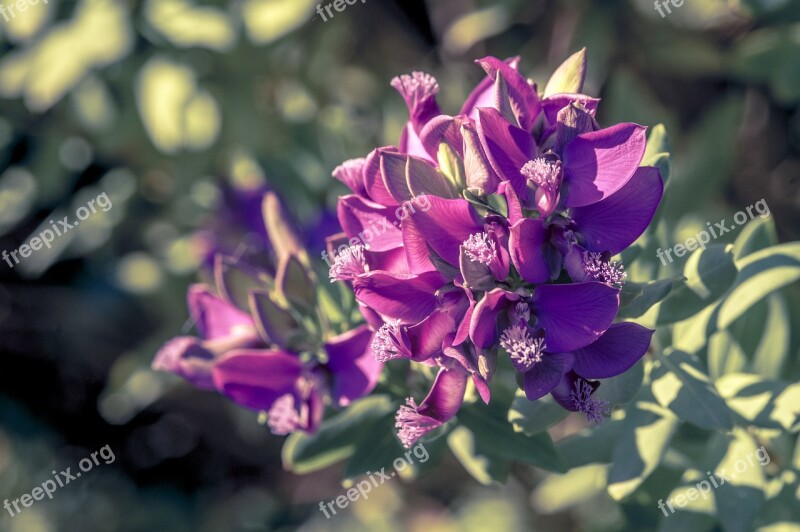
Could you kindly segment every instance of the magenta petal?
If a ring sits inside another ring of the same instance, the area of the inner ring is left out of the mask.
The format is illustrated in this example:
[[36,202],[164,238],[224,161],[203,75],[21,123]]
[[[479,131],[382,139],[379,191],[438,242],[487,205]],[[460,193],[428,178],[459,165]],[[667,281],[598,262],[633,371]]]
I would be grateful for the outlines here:
[[542,358],[541,362],[537,363],[528,371],[524,375],[523,382],[523,386],[527,399],[532,400],[537,400],[553,390],[559,383],[564,375],[571,369],[574,361],[573,355],[569,353],[545,353]]
[[437,270],[430,259],[430,253],[425,236],[420,232],[412,217],[403,221],[402,228],[403,248],[405,252],[408,265],[411,272],[417,274],[433,271]]
[[646,229],[652,220],[663,194],[663,184],[658,169],[654,167],[642,167],[637,169],[632,178],[617,192],[599,202],[573,209],[570,214],[576,226],[576,230],[584,239],[584,247],[590,251],[603,252],[608,251],[613,255],[629,247]]
[[508,211],[508,215],[507,217],[509,224],[513,225],[523,217],[520,200],[513,188],[509,182],[502,182],[498,188],[498,194],[505,195]]
[[436,163],[435,157],[428,151],[428,149],[421,139],[419,134],[415,131],[412,123],[408,122],[401,134],[399,145],[400,151],[405,153],[425,160],[432,163]]
[[564,179],[569,188],[565,203],[566,207],[579,207],[595,203],[609,196],[624,186],[633,175],[642,159],[645,149],[645,127],[631,123],[623,123],[601,130],[580,134],[565,147],[562,159],[564,164]]
[[433,155],[438,153],[440,143],[444,142],[450,146],[456,153],[459,157],[463,158],[463,139],[461,135],[461,126],[464,120],[463,116],[453,117],[446,115],[439,115],[428,122],[420,133],[420,140],[426,151]]
[[598,109],[599,99],[576,93],[559,93],[548,96],[542,100],[542,109],[549,125],[554,125],[557,120],[557,115],[560,110],[574,102],[582,104],[593,117]]
[[520,220],[512,226],[510,231],[509,246],[512,262],[522,278],[529,283],[536,284],[547,282],[550,277],[550,269],[543,250],[543,246],[547,238],[547,232],[540,220],[526,218]]
[[506,63],[494,57],[489,56],[475,61],[480,64],[494,81],[500,73],[506,83],[506,87],[513,112],[519,122],[519,126],[526,131],[530,131],[541,109],[541,104],[535,90],[519,72]]
[[436,419],[443,423],[453,418],[459,410],[463,400],[468,374],[460,368],[448,369],[443,368],[438,374],[428,395],[421,404],[419,409],[420,413]]
[[215,360],[215,355],[204,348],[195,337],[178,337],[169,341],[160,348],[151,365],[153,370],[169,372],[181,376],[197,387],[203,389],[214,389],[211,371]]
[[281,351],[261,350],[236,350],[228,353],[219,359],[212,371],[213,380],[218,390],[227,395],[234,401],[246,407],[258,410],[268,410],[276,398],[295,392],[295,384],[302,374],[303,366],[297,357]]
[[521,168],[530,160],[536,157],[536,148],[531,134],[527,131],[511,124],[494,108],[478,109],[477,130],[486,155],[492,167],[501,179],[510,182],[518,195],[526,195],[526,179],[520,172]]
[[250,315],[240,310],[235,306],[224,299],[214,294],[208,286],[201,284],[195,284],[190,287],[187,294],[188,305],[190,313],[201,336],[205,339],[213,339],[231,335],[234,330],[245,328],[254,329],[254,323]]
[[428,359],[441,353],[444,339],[450,334],[452,334],[455,328],[455,323],[448,313],[442,310],[437,310],[418,324],[408,328],[407,334],[411,345],[411,351],[413,355],[413,360],[419,361]]
[[399,204],[392,196],[386,187],[382,177],[380,160],[381,153],[388,151],[391,152],[397,152],[398,148],[391,146],[374,149],[366,158],[363,174],[364,182],[364,186],[371,200],[383,206],[395,207]]
[[362,195],[366,195],[366,191],[364,184],[363,172],[366,165],[366,158],[358,158],[345,161],[333,170],[333,177],[349,187],[355,194]]
[[598,338],[608,329],[617,313],[619,306],[619,290],[598,282],[551,285],[540,285],[535,288],[533,297],[537,319],[537,325],[545,330],[545,343],[547,352],[566,352],[584,347]]
[[[477,120],[477,109],[483,107],[491,107],[495,104],[494,87],[494,81],[492,77],[487,75],[472,91],[466,100],[459,114],[464,115],[468,115],[472,120]],[[506,60],[505,63],[511,68],[517,70],[520,59],[519,55]]]
[[399,228],[390,221],[395,218],[392,209],[354,195],[349,195],[340,198],[337,207],[337,213],[339,221],[348,239],[357,238],[361,244],[375,251],[384,251],[402,246],[402,236]]
[[364,325],[355,329],[332,338],[326,342],[324,346],[328,356],[327,368],[331,371],[333,378],[332,400],[340,406],[344,407],[354,400],[368,394],[376,385],[383,366],[372,354],[370,345],[374,334]]
[[438,272],[429,272],[417,275],[390,274],[386,272],[377,271],[364,274],[355,280],[354,287],[356,298],[385,317],[400,320],[405,323],[417,323],[429,315],[435,308],[437,304],[437,298],[435,292],[446,282]]
[[476,305],[470,321],[470,337],[476,346],[484,349],[492,347],[496,342],[498,337],[497,324],[499,313],[506,308],[512,301],[516,301],[518,297],[499,288],[498,287],[485,295]]
[[625,372],[637,362],[647,351],[654,331],[630,322],[611,324],[607,331],[597,340],[588,346],[574,351],[575,360],[574,371],[582,377],[589,379],[597,379],[613,377]]
[[[482,224],[470,203],[462,199],[444,199],[433,196],[419,196],[426,198],[431,207],[426,211],[418,210],[412,214],[414,224],[427,243],[440,257],[457,269],[459,265],[459,249],[461,245],[472,233],[482,232]],[[412,262],[411,257],[408,262]]]

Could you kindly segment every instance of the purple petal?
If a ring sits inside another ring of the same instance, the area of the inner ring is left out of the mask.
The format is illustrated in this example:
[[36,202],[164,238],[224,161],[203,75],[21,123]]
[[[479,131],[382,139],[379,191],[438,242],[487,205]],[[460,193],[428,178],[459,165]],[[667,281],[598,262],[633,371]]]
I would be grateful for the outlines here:
[[333,376],[333,388],[331,392],[332,400],[341,407],[347,406],[350,402],[371,392],[378,380],[383,364],[377,361],[372,355],[370,346],[373,334],[365,324],[355,329],[332,338],[326,342],[324,346],[329,358],[326,366],[331,372]]
[[580,103],[594,116],[597,110],[600,100],[596,98],[590,97],[582,94],[562,93],[558,93],[547,97],[542,100],[542,108],[548,124],[553,125],[556,123],[558,113],[560,110],[574,102]]
[[503,182],[498,188],[498,194],[501,194],[505,196],[508,210],[508,217],[507,217],[509,224],[513,225],[523,218],[523,215],[520,200],[513,188],[509,182]]
[[482,145],[474,122],[470,121],[462,124],[461,133],[464,140],[464,166],[467,182],[467,187],[471,189],[476,189],[482,194],[487,194],[495,192],[500,182],[500,178],[492,167]]
[[[427,211],[417,210],[412,216],[414,224],[429,246],[443,259],[451,265],[457,268],[459,264],[459,249],[461,245],[471,234],[482,231],[482,225],[472,206],[464,199],[443,199],[432,196],[419,196],[427,199],[431,206]],[[413,259],[409,258],[410,264]]]
[[202,346],[198,339],[193,337],[178,337],[169,341],[160,348],[151,365],[153,370],[169,372],[181,376],[197,387],[203,389],[214,389],[214,384],[211,376],[211,372],[216,356]]
[[398,204],[412,199],[411,192],[409,191],[406,179],[406,173],[407,155],[398,152],[384,151],[380,153],[380,165],[382,178],[386,188]]
[[631,123],[623,123],[607,128],[579,135],[564,148],[563,158],[564,166],[564,179],[569,188],[565,203],[566,207],[579,207],[595,203],[609,196],[624,186],[633,175],[642,159],[646,145],[645,127]]
[[365,274],[354,281],[354,289],[356,298],[385,317],[401,320],[406,323],[417,323],[429,315],[435,308],[437,304],[437,298],[435,292],[446,282],[438,272],[429,272],[418,275],[391,274],[384,272],[377,271]]
[[467,381],[468,374],[460,368],[448,369],[443,368],[438,374],[429,394],[418,407],[412,398],[407,398],[407,405],[401,406],[396,415],[396,426],[399,430],[398,437],[406,448],[410,448],[422,437],[428,432],[437,428],[454,417],[462,404]]
[[650,223],[662,197],[663,185],[658,169],[653,167],[642,167],[637,169],[632,178],[619,190],[602,201],[587,206],[575,208],[569,213],[576,226],[576,231],[585,239],[584,246],[590,251],[603,252],[608,251],[613,255],[627,248],[643,233]]
[[403,221],[402,226],[403,249],[405,250],[406,258],[407,262],[412,273],[419,274],[437,270],[430,259],[430,254],[426,238],[419,230],[416,223],[411,217]]
[[187,294],[188,305],[191,317],[194,321],[198,331],[204,339],[213,339],[230,335],[237,329],[254,329],[254,323],[250,315],[240,310],[234,305],[214,294],[208,286],[200,284],[195,284],[190,287]]
[[359,242],[374,251],[384,251],[402,246],[402,236],[399,228],[390,222],[394,217],[393,210],[354,195],[349,195],[339,198],[337,213],[339,221],[349,239],[357,238]]
[[536,400],[551,392],[559,383],[564,375],[571,369],[574,361],[573,355],[569,353],[545,353],[542,358],[541,362],[537,363],[528,371],[524,374],[523,381],[523,386],[527,399],[532,400]]
[[518,195],[525,197],[526,193],[526,179],[520,172],[521,168],[530,160],[536,157],[537,151],[530,133],[509,123],[498,111],[492,108],[478,109],[477,130],[486,155],[492,167],[500,178],[511,183]]
[[547,238],[547,232],[540,220],[526,218],[520,220],[512,226],[510,231],[509,246],[512,262],[522,278],[529,283],[534,284],[544,283],[550,279],[550,269],[542,248]]
[[358,158],[345,161],[333,170],[333,177],[349,187],[355,194],[365,196],[366,192],[364,181],[363,172],[366,165],[366,158]]
[[480,64],[493,80],[496,80],[497,76],[501,75],[505,81],[512,109],[522,129],[530,131],[541,109],[541,105],[536,91],[516,69],[494,57],[489,56],[475,61]]
[[475,345],[480,348],[486,349],[494,346],[498,338],[497,323],[500,312],[506,309],[510,303],[518,299],[517,295],[504,291],[498,287],[485,295],[476,305],[470,321],[470,337]]
[[607,331],[597,340],[588,346],[574,351],[575,360],[574,371],[581,376],[588,379],[610,378],[623,373],[631,367],[647,352],[654,331],[630,322],[612,324]]
[[463,139],[461,135],[461,127],[465,118],[461,116],[453,117],[446,115],[439,115],[428,122],[420,134],[420,140],[426,151],[431,154],[437,154],[441,142],[447,143],[455,152],[459,157],[463,158]]
[[414,130],[413,124],[409,121],[401,133],[399,145],[400,151],[412,156],[414,156],[435,164],[437,159],[429,152],[427,147],[421,139],[419,134]]
[[396,207],[398,203],[387,189],[382,176],[380,160],[382,152],[397,152],[398,148],[391,146],[374,149],[366,158],[363,172],[364,184],[366,190],[371,200],[383,206]]
[[407,334],[411,345],[411,351],[413,355],[413,360],[422,361],[441,354],[443,341],[448,335],[452,334],[455,328],[455,323],[448,313],[442,310],[434,312],[429,316],[418,324],[408,328]]
[[259,350],[236,350],[228,353],[218,360],[212,371],[213,380],[217,389],[239,404],[255,410],[268,410],[276,399],[286,394],[294,393],[297,380],[302,376],[303,366],[297,357],[281,351]]
[[537,325],[545,331],[546,351],[551,352],[560,352],[573,351],[589,344],[598,338],[608,329],[617,313],[619,306],[619,290],[598,282],[551,285],[538,285],[534,291],[534,304],[536,308]]
[[[473,120],[477,119],[477,109],[483,107],[492,107],[495,101],[494,92],[494,79],[487,75],[472,91],[466,100],[459,114],[463,115],[467,115]],[[505,63],[511,68],[517,70],[520,59],[519,55],[506,60]]]

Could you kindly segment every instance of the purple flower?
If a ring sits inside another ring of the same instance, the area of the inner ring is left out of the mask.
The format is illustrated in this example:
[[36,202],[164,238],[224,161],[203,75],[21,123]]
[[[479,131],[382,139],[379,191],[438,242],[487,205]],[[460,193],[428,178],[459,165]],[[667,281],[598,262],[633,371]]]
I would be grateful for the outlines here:
[[[252,268],[231,258],[217,257],[214,274],[219,295],[208,285],[194,285],[188,289],[188,306],[200,338],[182,336],[169,341],[159,350],[152,364],[153,369],[170,372],[181,376],[199,388],[218,391],[242,406],[267,413],[267,423],[274,434],[286,434],[298,430],[313,432],[321,422],[326,401],[342,408],[371,392],[377,383],[383,364],[372,355],[373,332],[367,324],[337,335],[323,326],[307,327],[294,317],[318,312],[312,287],[313,272],[308,267],[308,257],[292,227],[288,224],[276,197],[268,193],[263,199],[266,230],[275,250],[278,266],[275,278],[265,271]],[[341,264],[337,278],[351,278],[362,273],[357,268],[360,256],[352,256],[350,262]],[[375,268],[386,264],[375,262]]]
[[[331,269],[331,278],[351,283],[357,300],[380,320],[372,350],[381,362],[401,358],[441,368],[429,396],[419,405],[410,398],[397,417],[401,440],[406,446],[451,418],[463,398],[463,383],[470,376],[484,401],[490,400],[489,387],[498,355],[507,355],[529,400],[560,393],[566,407],[596,420],[606,411],[591,398],[596,386],[587,379],[609,378],[627,370],[647,352],[652,332],[632,323],[614,323],[619,309],[619,293],[627,275],[622,264],[612,258],[632,244],[647,228],[660,201],[664,187],[657,168],[639,167],[645,150],[645,127],[628,122],[601,129],[594,117],[600,100],[581,94],[558,93],[540,97],[535,84],[518,72],[518,57],[503,61],[490,56],[476,61],[488,73],[456,116],[442,114],[434,98],[440,87],[431,76],[418,73],[397,78],[392,83],[405,98],[411,115],[397,147],[380,147],[364,158],[346,162],[333,172],[354,193],[340,198],[338,212],[345,238],[354,246]],[[425,209],[408,208],[418,203]]]

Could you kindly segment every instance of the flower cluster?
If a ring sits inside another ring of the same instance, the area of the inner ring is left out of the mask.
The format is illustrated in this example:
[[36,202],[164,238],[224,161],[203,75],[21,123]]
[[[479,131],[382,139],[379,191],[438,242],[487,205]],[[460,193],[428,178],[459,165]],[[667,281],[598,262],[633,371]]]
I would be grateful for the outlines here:
[[[528,399],[536,400],[550,393],[565,409],[583,412],[590,421],[603,421],[608,406],[592,397],[602,379],[620,375],[638,361],[649,348],[652,331],[633,323],[615,323],[625,268],[611,258],[630,246],[650,224],[664,189],[657,168],[640,166],[646,145],[645,127],[628,122],[601,129],[594,117],[600,100],[581,94],[586,58],[579,52],[557,70],[543,94],[518,71],[518,57],[504,61],[490,56],[476,61],[487,73],[456,116],[443,115],[435,98],[440,87],[432,76],[418,72],[394,78],[392,85],[404,97],[410,116],[397,146],[379,147],[365,157],[341,164],[333,175],[353,191],[339,200],[337,213],[344,233],[330,240],[365,242],[349,252],[340,254],[331,268],[331,280],[350,283],[364,315],[376,331],[371,347],[378,362],[402,358],[439,368],[431,390],[420,404],[410,397],[395,416],[401,442],[407,447],[457,414],[470,379],[484,403],[490,401],[490,382],[497,368],[498,356],[507,356]],[[426,211],[417,210],[373,239],[363,240],[365,228],[421,196],[431,205]]]
[[262,202],[267,231],[278,261],[275,276],[235,258],[218,255],[213,266],[217,291],[204,284],[193,285],[188,291],[188,309],[200,337],[182,336],[170,340],[158,352],[152,364],[153,368],[182,376],[198,388],[218,391],[244,407],[267,412],[267,423],[273,433],[282,435],[298,430],[314,432],[322,420],[326,401],[342,407],[371,392],[377,381],[383,366],[371,354],[372,332],[366,324],[337,335],[325,329],[326,320],[319,316],[313,290],[313,273],[308,266],[308,258],[273,194],[268,192]]

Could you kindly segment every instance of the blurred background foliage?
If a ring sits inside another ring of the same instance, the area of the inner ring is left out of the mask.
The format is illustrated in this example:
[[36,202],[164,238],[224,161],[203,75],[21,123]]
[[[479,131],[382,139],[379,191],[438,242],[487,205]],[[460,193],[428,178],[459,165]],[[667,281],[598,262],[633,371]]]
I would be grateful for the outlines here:
[[[205,277],[213,252],[258,255],[267,244],[256,213],[262,192],[275,189],[304,229],[312,253],[322,251],[322,237],[339,229],[331,211],[342,188],[329,174],[343,160],[364,155],[374,146],[397,143],[406,108],[387,82],[396,74],[425,69],[438,77],[444,112],[454,113],[483,72],[471,62],[477,57],[522,55],[522,70],[534,80],[544,80],[567,55],[586,45],[590,55],[585,93],[602,97],[600,124],[632,120],[646,125],[665,124],[672,140],[672,176],[658,228],[662,240],[676,243],[764,197],[775,221],[750,232],[774,242],[800,239],[800,0],[691,0],[662,19],[649,0],[366,0],[323,22],[311,0],[192,1],[188,0],[49,0],[0,23],[0,249],[11,250],[104,191],[114,205],[12,270],[0,262],[0,495],[14,498],[107,443],[118,458],[13,519],[3,515],[1,529],[17,532],[59,531],[306,530],[523,530],[712,529],[717,525],[663,518],[653,501],[618,503],[605,490],[607,468],[581,459],[580,438],[571,440],[572,465],[582,465],[563,477],[516,465],[506,486],[479,486],[453,458],[412,486],[393,481],[327,522],[316,505],[342,493],[340,465],[303,477],[281,471],[280,441],[256,422],[256,415],[148,368],[162,341],[186,330],[185,288],[199,275]],[[729,364],[728,352],[739,350],[743,361],[756,350],[748,324],[777,337],[782,348],[756,360],[763,375],[797,381],[800,299],[796,282],[759,303],[759,320],[744,319],[715,334],[707,346],[681,346],[694,353],[702,347],[716,376],[747,367],[714,368],[714,359]],[[800,445],[791,463],[774,464],[782,483],[753,525],[776,531],[775,522],[796,520]],[[683,466],[678,452],[646,482],[675,481]],[[698,336],[696,324],[677,325],[673,341],[689,345]],[[565,435],[578,429],[569,417],[557,430]],[[741,227],[717,242],[733,242]],[[590,445],[603,447],[600,431]],[[725,530],[740,529],[728,519]]]

